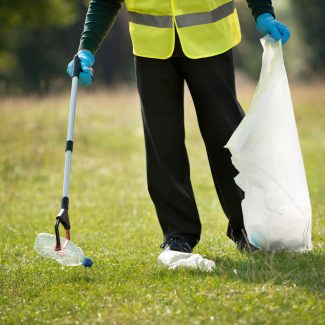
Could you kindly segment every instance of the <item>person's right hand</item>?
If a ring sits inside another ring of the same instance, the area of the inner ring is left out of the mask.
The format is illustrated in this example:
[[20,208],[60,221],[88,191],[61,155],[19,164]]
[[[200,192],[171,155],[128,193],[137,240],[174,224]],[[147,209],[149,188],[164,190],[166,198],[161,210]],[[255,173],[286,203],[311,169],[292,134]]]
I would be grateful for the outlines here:
[[[94,77],[94,72],[92,67],[95,61],[95,59],[93,55],[89,50],[82,49],[80,50],[79,50],[77,54],[80,60],[81,67],[81,71],[79,75],[79,84],[81,85],[85,85],[87,86],[92,84]],[[68,75],[72,78],[73,70],[73,60],[68,64],[67,71]]]

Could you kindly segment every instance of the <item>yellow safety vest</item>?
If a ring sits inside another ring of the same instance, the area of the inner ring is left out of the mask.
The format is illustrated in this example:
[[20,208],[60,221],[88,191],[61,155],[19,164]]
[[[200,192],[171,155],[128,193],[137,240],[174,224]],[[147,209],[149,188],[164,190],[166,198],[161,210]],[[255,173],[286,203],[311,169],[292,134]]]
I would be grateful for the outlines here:
[[235,46],[240,42],[241,36],[240,27],[236,9],[234,4],[234,0],[126,0],[126,5],[129,16],[129,28],[133,46],[133,53],[138,56],[161,59],[165,59],[171,56],[174,50],[175,34],[175,27],[176,27],[184,54],[188,57],[193,59],[207,57],[220,54]]

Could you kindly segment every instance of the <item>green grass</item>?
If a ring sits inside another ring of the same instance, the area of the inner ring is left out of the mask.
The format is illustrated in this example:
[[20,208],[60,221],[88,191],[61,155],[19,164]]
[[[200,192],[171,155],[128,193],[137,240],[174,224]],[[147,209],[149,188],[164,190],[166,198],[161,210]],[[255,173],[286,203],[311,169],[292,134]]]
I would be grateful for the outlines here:
[[[138,99],[133,91],[114,93],[83,93],[79,95],[72,169],[70,217],[72,224],[72,240],[94,259],[95,264],[92,269],[62,267],[54,262],[37,256],[33,249],[33,243],[38,232],[53,232],[53,225],[60,203],[68,106],[68,96],[37,98],[5,99],[0,102],[0,235],[0,323],[113,324],[325,324],[325,261],[324,257],[325,171],[325,113],[324,108],[325,96],[320,87],[313,91],[300,88],[294,93],[296,115],[304,157],[313,209],[313,251],[305,254],[283,253],[274,254],[258,253],[251,256],[239,253],[225,235],[226,223],[214,190],[203,144],[199,134],[191,102],[187,101],[187,142],[191,165],[193,184],[203,226],[202,239],[195,251],[216,260],[216,271],[209,274],[187,270],[170,271],[159,268],[156,261],[162,236],[146,186],[144,146]],[[247,107],[249,95],[241,94],[241,99]]]

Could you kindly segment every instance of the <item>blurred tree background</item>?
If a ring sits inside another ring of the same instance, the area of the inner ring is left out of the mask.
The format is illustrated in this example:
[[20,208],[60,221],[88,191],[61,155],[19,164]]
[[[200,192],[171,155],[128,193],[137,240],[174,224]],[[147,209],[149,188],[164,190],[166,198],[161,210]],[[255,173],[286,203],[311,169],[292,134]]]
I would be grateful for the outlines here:
[[[0,5],[0,94],[38,93],[43,94],[52,91],[59,91],[66,88],[66,66],[78,48],[79,40],[83,27],[84,18],[87,10],[88,1],[80,0],[35,0],[31,1],[17,0],[1,0]],[[289,77],[297,79],[319,79],[324,76],[325,66],[325,44],[321,35],[325,28],[325,21],[322,16],[325,11],[325,1],[315,0],[307,2],[302,0],[293,0],[287,1],[273,0],[277,18],[284,21],[290,28],[292,32],[292,37],[285,50],[286,63],[289,71]],[[96,85],[102,85],[109,84],[134,83],[133,59],[131,43],[128,31],[128,18],[125,8],[123,8],[112,30],[96,55]],[[261,54],[261,48],[253,19],[245,0],[237,0],[236,3],[240,17],[243,36],[243,41],[235,50],[236,65],[246,76],[257,79],[260,68]]]

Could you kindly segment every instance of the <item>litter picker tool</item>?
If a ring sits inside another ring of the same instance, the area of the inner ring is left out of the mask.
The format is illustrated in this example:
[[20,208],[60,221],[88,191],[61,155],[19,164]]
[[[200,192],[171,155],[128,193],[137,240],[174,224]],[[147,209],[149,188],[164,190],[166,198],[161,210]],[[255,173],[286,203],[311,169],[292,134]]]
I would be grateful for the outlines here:
[[[63,187],[63,193],[61,203],[61,209],[56,217],[55,228],[55,235],[43,233],[38,234],[33,248],[38,252],[38,254],[44,257],[50,258],[55,260],[63,265],[70,266],[82,265],[86,267],[92,267],[93,261],[89,258],[84,256],[82,249],[73,244],[70,240],[70,223],[68,210],[69,206],[70,175],[71,167],[71,162],[73,147],[73,141],[76,107],[77,92],[78,88],[79,74],[81,70],[80,61],[79,57],[76,55],[73,61],[73,70],[71,92],[69,116],[65,156],[64,178]],[[65,231],[65,238],[60,237],[59,227],[61,223]]]

